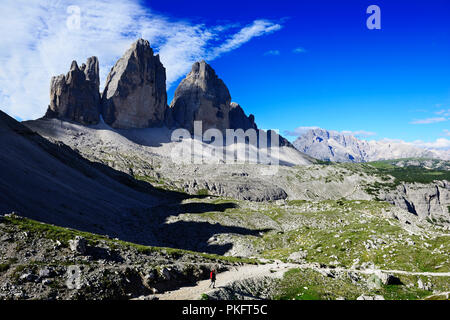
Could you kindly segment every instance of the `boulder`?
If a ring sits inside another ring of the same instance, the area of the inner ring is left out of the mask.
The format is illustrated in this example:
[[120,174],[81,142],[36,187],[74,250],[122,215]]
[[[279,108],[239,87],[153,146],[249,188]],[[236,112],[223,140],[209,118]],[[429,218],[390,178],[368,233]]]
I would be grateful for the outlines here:
[[362,295],[360,296],[355,300],[385,300],[383,296],[379,295],[371,296],[366,295]]
[[305,251],[299,250],[301,251],[294,252],[289,255],[288,260],[295,262],[304,262],[307,256],[307,252]]
[[69,246],[72,251],[78,254],[84,255],[86,253],[87,243],[87,242],[83,237],[77,236],[73,240],[69,240]]
[[383,283],[379,277],[377,275],[373,274],[367,279],[367,285],[369,289],[378,289],[382,288]]
[[27,282],[32,282],[36,281],[38,277],[34,274],[30,273],[23,273],[19,278],[20,281],[24,283]]
[[77,122],[86,125],[95,124],[99,122],[100,109],[99,78],[99,63],[97,57],[92,57],[87,60],[87,63],[79,67],[76,61],[73,61],[69,72],[65,75],[60,75],[51,79],[50,98],[50,103],[45,117]]
[[402,284],[399,278],[391,274],[383,272],[382,272],[375,273],[381,281],[382,284],[385,285],[397,285]]
[[43,268],[39,270],[39,278],[42,279],[49,278],[53,276],[55,272],[54,271],[52,268],[47,267],[43,267]]
[[159,55],[155,55],[147,40],[140,39],[134,42],[129,50],[117,62],[110,72],[107,78],[105,88],[102,95],[102,114],[105,122],[115,128],[129,129],[130,128],[143,128],[155,126],[162,126],[167,108],[166,77],[166,71],[163,65],[160,61]]

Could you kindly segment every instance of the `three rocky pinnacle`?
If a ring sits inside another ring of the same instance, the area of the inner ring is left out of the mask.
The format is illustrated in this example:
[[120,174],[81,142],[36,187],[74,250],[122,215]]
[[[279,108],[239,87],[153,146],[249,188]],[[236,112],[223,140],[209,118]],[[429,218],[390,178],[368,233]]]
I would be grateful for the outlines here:
[[45,117],[71,121],[87,125],[99,123],[101,115],[107,124],[114,128],[121,129],[156,127],[184,128],[193,132],[193,121],[203,121],[203,131],[213,127],[220,130],[231,129],[244,129],[257,128],[253,115],[247,116],[239,105],[231,102],[231,96],[224,82],[218,77],[213,69],[204,61],[194,63],[191,71],[177,88],[171,106],[167,105],[166,76],[166,70],[160,60],[159,55],[155,55],[148,41],[140,39],[133,43],[131,47],[116,63],[109,73],[104,90],[100,94],[99,87],[99,62],[97,57],[91,57],[80,68],[74,60],[67,75],[54,76],[51,81],[50,98],[50,103]]

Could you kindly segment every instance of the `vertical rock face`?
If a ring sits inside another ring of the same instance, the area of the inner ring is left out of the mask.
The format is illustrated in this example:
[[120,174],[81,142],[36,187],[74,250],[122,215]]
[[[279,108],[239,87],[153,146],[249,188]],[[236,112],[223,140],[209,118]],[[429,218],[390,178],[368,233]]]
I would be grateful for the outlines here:
[[180,84],[175,92],[174,98],[170,107],[172,112],[171,117],[172,117],[170,125],[172,126],[185,128],[193,132],[193,121],[202,121],[204,130],[212,128],[216,128],[222,131],[230,127],[229,117],[231,97],[229,92],[223,81],[219,79],[214,70],[204,61],[194,63],[191,71]]
[[439,221],[450,222],[450,213],[449,209],[450,205],[450,182],[443,180],[445,181],[436,181],[430,184],[412,183],[403,183],[394,190],[379,190],[377,197],[381,200],[386,201],[394,205],[404,209],[418,216],[422,219],[430,218]]
[[257,129],[257,125],[255,123],[255,119],[254,115],[251,114],[247,117],[239,104],[232,102],[230,105],[229,119],[230,123],[230,129],[243,129],[244,131],[250,129]]
[[149,42],[139,38],[115,65],[112,69],[107,78],[106,85],[102,97],[102,114],[106,123],[115,128],[142,128],[162,125],[167,107],[166,78],[166,72],[164,67],[160,61],[159,54],[155,56]]
[[66,75],[62,75],[52,78],[50,92],[50,104],[45,117],[58,118],[64,120],[74,121],[84,124],[93,124],[98,123],[100,110],[99,77],[99,65],[97,57],[92,57],[88,59],[86,64],[84,64],[79,68],[76,61],[73,61],[70,70]]

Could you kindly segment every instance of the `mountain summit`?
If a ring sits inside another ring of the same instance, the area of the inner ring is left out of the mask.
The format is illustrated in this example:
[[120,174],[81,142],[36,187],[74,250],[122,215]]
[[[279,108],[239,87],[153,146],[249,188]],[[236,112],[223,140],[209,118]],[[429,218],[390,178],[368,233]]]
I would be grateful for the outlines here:
[[241,129],[246,130],[252,128],[256,129],[253,115],[247,117],[241,107],[237,104],[231,102],[231,96],[227,87],[223,81],[218,77],[214,69],[207,63],[204,61],[194,63],[191,71],[182,81],[176,90],[175,95],[170,107],[172,118],[169,122],[171,126],[182,127],[187,129],[192,132],[194,121],[202,121],[203,125],[203,130],[214,128],[223,131],[227,129]]
[[450,152],[448,151],[421,148],[405,142],[388,140],[372,141],[361,140],[351,135],[345,134],[335,131],[330,131],[319,128],[313,128],[304,132],[293,144],[298,150],[318,159],[339,162],[367,162],[381,160],[407,158],[436,158],[446,160],[450,159]]
[[167,106],[166,79],[166,71],[163,65],[160,61],[159,55],[154,55],[152,48],[147,40],[140,39],[134,42],[129,50],[120,58],[112,69],[107,78],[106,85],[102,95],[102,112],[105,122],[115,128],[144,128],[154,126],[162,126]]
[[225,84],[216,74],[212,67],[204,61],[194,63],[190,73],[182,81],[176,90],[171,106],[173,114],[174,125],[186,128],[193,132],[193,121],[203,121],[203,129],[215,128],[222,130],[229,128],[229,116],[231,96]]

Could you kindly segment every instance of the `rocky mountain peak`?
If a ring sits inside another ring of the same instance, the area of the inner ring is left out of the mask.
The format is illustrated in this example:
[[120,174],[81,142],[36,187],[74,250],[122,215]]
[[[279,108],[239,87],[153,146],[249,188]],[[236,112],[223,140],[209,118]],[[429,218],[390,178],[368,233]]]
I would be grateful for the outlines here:
[[91,57],[87,59],[87,63],[85,65],[83,64],[82,68],[85,74],[86,78],[86,80],[90,82],[98,88],[100,84],[99,73],[99,62],[97,58],[98,57]]
[[174,126],[181,127],[193,131],[193,121],[202,121],[204,130],[211,128],[215,128],[222,130],[229,128],[229,116],[231,97],[227,87],[224,83],[217,75],[212,67],[204,61],[193,63],[191,72],[182,81],[176,90],[171,106]]
[[98,59],[95,57],[91,57],[87,61],[80,69],[76,61],[72,62],[69,72],[65,75],[60,75],[51,79],[50,98],[50,103],[45,117],[55,117],[64,120],[75,121],[84,124],[94,124],[98,122],[100,113],[99,106],[100,99],[99,88],[99,76]]
[[163,124],[167,106],[166,79],[166,71],[160,60],[158,55],[155,55],[147,40],[140,39],[133,43],[129,50],[120,58],[112,69],[107,78],[106,84],[102,96],[102,112],[105,122],[115,128],[143,128],[153,126],[159,126]]
[[120,59],[116,63],[108,75],[103,93],[99,95],[99,60],[95,57],[91,57],[80,68],[76,61],[72,62],[70,70],[67,74],[52,78],[51,85],[51,102],[46,116],[87,124],[98,123],[100,113],[105,122],[114,128],[123,129],[157,127],[165,125],[170,127],[185,128],[192,132],[194,121],[202,121],[203,130],[214,128],[224,131],[228,129],[257,129],[253,115],[247,116],[241,106],[236,103],[231,103],[231,95],[226,85],[218,76],[213,68],[204,60],[194,63],[191,70],[177,88],[170,109],[167,105],[166,78],[166,71],[160,60],[159,55],[155,55],[148,41],[143,39],[136,40]]
[[73,60],[75,61],[72,61],[70,69],[70,71],[78,71],[79,69],[77,62],[78,61]]
[[390,159],[413,158],[428,158],[449,159],[449,152],[444,150],[428,149],[421,148],[405,142],[399,141],[380,140],[378,141],[372,140],[368,141],[359,139],[353,135],[335,131],[330,131],[319,128],[311,128],[303,133],[293,144],[298,150],[318,159],[340,162],[365,162]]

